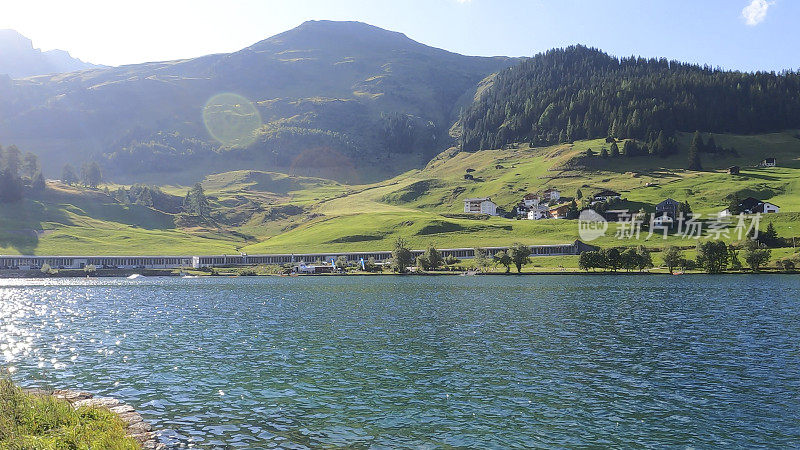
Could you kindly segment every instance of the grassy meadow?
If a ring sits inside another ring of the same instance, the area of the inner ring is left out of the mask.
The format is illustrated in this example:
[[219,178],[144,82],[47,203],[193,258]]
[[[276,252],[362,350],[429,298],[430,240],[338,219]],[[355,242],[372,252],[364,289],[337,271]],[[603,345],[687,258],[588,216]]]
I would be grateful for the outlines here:
[[[602,158],[584,156],[589,148],[598,156],[606,140],[592,140],[535,149],[526,144],[471,153],[448,150],[435,157],[426,166],[374,184],[348,185],[326,179],[257,171],[233,171],[207,176],[202,183],[212,205],[214,221],[200,226],[180,227],[175,224],[175,215],[140,206],[119,204],[101,191],[71,187],[51,181],[46,192],[17,205],[0,205],[0,254],[111,254],[115,255],[271,253],[388,250],[399,236],[418,249],[432,244],[440,248],[499,246],[520,242],[531,244],[569,243],[579,238],[577,222],[568,220],[529,221],[463,215],[463,198],[490,196],[502,209],[511,210],[526,193],[557,187],[564,197],[574,197],[579,189],[585,198],[604,188],[621,192],[627,208],[653,210],[655,204],[668,197],[689,202],[695,213],[714,214],[728,206],[728,195],[751,196],[780,205],[782,212],[763,219],[773,223],[782,237],[800,236],[800,140],[793,131],[753,136],[714,135],[717,145],[735,148],[738,155],[702,155],[703,171],[684,170],[690,135],[680,135],[680,154],[669,157]],[[617,240],[614,234],[619,225],[612,223],[606,236],[591,243],[602,246],[641,245],[656,248],[669,244],[690,248],[697,243],[692,239],[652,237],[648,240]],[[176,198],[183,197],[189,187],[164,184],[160,189]],[[779,168],[758,168],[758,164],[765,156],[776,156]],[[742,166],[741,175],[730,175],[724,170],[731,165]],[[473,180],[463,178],[469,171]]]

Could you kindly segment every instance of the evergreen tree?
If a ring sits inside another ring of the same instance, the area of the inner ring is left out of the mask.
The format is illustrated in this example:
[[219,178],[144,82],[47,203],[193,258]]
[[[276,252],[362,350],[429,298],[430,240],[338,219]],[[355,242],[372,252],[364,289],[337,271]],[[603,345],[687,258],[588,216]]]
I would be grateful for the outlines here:
[[82,179],[83,185],[92,188],[92,189],[97,188],[102,181],[102,173],[100,168],[98,164],[94,161],[83,165],[82,170]]
[[706,148],[702,135],[699,131],[695,131],[690,146],[694,146],[698,151],[698,153],[703,153],[706,149]]
[[2,169],[7,169],[13,177],[18,177],[21,166],[21,153],[17,147],[12,145],[4,150],[2,157]]
[[688,201],[687,199],[687,201],[680,203],[678,212],[682,214],[684,218],[687,218],[693,214],[691,207]]
[[46,184],[44,176],[41,172],[37,172],[32,181],[31,187],[34,191],[43,192],[46,188]]
[[702,167],[699,154],[700,154],[702,143],[702,137],[699,136],[699,133],[696,133],[694,138],[689,148],[688,155],[688,169],[690,170],[697,171],[702,170]]
[[15,174],[11,167],[7,166],[0,171],[0,203],[11,203],[16,202],[22,199],[23,191],[23,187],[21,179]]
[[69,164],[65,164],[62,171],[61,181],[67,185],[71,185],[75,184],[79,181],[77,175],[73,166]]
[[21,170],[22,171],[22,175],[30,180],[33,180],[37,173],[40,172],[40,167],[38,157],[34,153],[26,152],[23,158]]
[[626,140],[623,147],[623,152],[626,157],[630,157],[637,156],[638,152],[638,150],[637,146],[635,142],[631,140]]
[[601,151],[601,157],[603,158],[607,158],[609,157],[609,153],[607,149],[604,146]]
[[708,140],[705,145],[705,151],[709,152],[710,153],[715,153],[719,150],[716,144],[713,136],[710,136]]
[[768,247],[776,247],[779,243],[779,239],[775,228],[772,222],[770,222],[767,227],[765,231],[759,233],[758,237],[758,241]]
[[196,183],[188,192],[184,200],[183,207],[184,211],[190,214],[203,218],[208,218],[210,211],[210,205],[204,193],[203,187],[200,183]]
[[618,146],[616,142],[613,142],[611,145],[611,151],[610,155],[615,158],[620,156],[620,151]]
[[651,153],[655,155],[662,156],[666,156],[668,152],[667,151],[667,144],[665,134],[663,130],[661,130],[658,135],[651,148]]

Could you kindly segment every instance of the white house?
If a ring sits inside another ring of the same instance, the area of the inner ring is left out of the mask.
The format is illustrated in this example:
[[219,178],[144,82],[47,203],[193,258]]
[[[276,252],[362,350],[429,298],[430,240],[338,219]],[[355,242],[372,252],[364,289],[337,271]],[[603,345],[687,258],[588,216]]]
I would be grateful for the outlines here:
[[497,215],[497,205],[488,198],[472,198],[464,200],[464,212],[471,214],[485,214],[495,216]]
[[546,219],[550,218],[549,209],[545,207],[545,208],[536,207],[528,211],[527,218],[529,220],[539,220]]
[[534,207],[538,206],[540,202],[540,198],[538,194],[527,194],[523,199],[524,205],[528,208]]
[[776,158],[772,157],[773,158],[767,158],[760,163],[761,168],[762,167],[776,167]]
[[763,202],[757,208],[756,212],[767,213],[777,213],[781,210],[780,209],[777,205],[772,204],[768,202]]
[[[780,212],[780,207],[771,203],[758,200],[752,197],[748,197],[739,203],[739,210],[745,214],[751,214],[764,213],[762,214],[776,213]],[[717,215],[720,217],[726,217],[731,215],[730,210],[726,208]]]

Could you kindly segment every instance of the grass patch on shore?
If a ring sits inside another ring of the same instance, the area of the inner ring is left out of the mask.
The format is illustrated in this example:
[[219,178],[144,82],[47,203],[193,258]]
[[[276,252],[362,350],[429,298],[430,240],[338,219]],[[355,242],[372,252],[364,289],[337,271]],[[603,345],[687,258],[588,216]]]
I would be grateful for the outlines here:
[[48,396],[43,396],[26,393],[7,379],[0,379],[0,449],[107,449],[116,450],[141,449],[136,441],[125,436],[124,425],[116,415],[107,410],[95,408],[81,408],[74,410],[68,402]]

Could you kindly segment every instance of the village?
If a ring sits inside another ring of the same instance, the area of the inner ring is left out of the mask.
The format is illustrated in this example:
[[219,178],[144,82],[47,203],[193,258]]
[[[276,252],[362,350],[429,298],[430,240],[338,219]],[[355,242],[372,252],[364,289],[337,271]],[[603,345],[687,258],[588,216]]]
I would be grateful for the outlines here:
[[[525,194],[511,211],[506,211],[495,203],[490,197],[470,198],[464,199],[464,214],[495,216],[520,220],[577,219],[581,211],[589,209],[599,213],[606,220],[616,222],[628,219],[638,214],[647,214],[644,208],[633,211],[625,207],[626,200],[621,193],[608,189],[600,190],[585,198],[579,188],[574,197],[565,197],[557,187],[550,187],[544,191]],[[671,198],[666,198],[660,203],[653,205],[652,224],[661,227],[673,227],[681,216],[687,217],[692,214],[688,201],[680,202]],[[717,217],[724,218],[742,214],[768,214],[780,212],[780,207],[772,203],[752,197],[741,199],[732,196],[729,207],[718,212]],[[757,166],[763,168],[771,168],[777,165],[775,158],[766,158]],[[742,169],[738,166],[731,166],[725,170],[730,175],[740,175]]]

